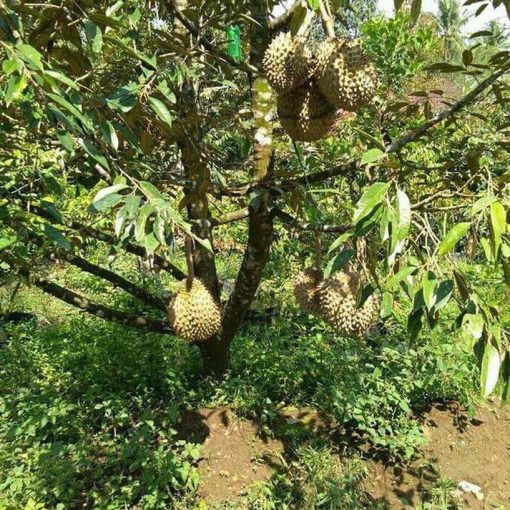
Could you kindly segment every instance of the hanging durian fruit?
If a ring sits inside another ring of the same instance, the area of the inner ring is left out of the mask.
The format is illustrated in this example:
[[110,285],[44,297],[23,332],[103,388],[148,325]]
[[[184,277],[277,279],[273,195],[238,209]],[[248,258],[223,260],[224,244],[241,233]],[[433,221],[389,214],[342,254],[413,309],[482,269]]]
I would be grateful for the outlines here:
[[377,77],[375,69],[370,60],[357,41],[333,38],[327,40],[321,44],[316,56],[316,74],[318,87],[327,100],[335,107],[350,111],[357,111],[360,106],[370,100],[374,95],[377,84]]
[[205,341],[221,331],[221,313],[218,305],[209,291],[202,282],[202,281],[194,277],[191,253],[191,244],[187,242],[187,250],[188,276],[175,295],[169,306],[168,311],[170,322],[176,336],[181,338],[190,342],[200,342]]
[[334,328],[344,336],[355,337],[362,336],[376,324],[379,313],[379,299],[373,294],[368,297],[361,307],[357,308],[357,291],[359,287],[359,279],[354,272],[336,272],[332,277],[325,280],[320,284],[317,292],[320,315]]
[[278,97],[277,104],[278,116],[283,129],[293,140],[309,142],[318,140],[327,136],[332,132],[344,113],[333,108],[320,92],[317,87],[313,82],[307,82],[306,84],[299,87],[287,94],[283,94]]
[[315,267],[311,266],[298,273],[294,281],[294,296],[297,302],[303,310],[313,314],[318,314],[319,310],[318,294],[317,293],[319,285],[322,281],[324,276],[322,270]]
[[290,33],[281,33],[273,39],[266,51],[263,62],[264,70],[270,85],[277,91],[281,93],[289,92],[302,84],[309,79],[312,73],[312,55],[303,38],[293,38]]

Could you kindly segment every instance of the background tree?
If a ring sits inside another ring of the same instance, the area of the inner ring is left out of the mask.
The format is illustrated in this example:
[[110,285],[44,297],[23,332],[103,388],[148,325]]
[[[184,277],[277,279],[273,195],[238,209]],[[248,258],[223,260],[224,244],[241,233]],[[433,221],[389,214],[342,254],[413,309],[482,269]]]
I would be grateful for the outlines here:
[[462,27],[466,24],[467,19],[461,11],[461,6],[459,0],[439,0],[438,5],[437,21],[443,42],[444,58],[451,59],[458,55],[463,46]]

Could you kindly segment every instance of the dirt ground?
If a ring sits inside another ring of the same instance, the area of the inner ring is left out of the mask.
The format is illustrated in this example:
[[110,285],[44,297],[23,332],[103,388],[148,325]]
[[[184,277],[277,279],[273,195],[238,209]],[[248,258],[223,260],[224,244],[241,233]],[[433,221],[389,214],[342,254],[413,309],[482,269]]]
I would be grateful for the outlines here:
[[391,509],[413,509],[421,502],[424,492],[431,492],[443,480],[450,480],[455,486],[463,480],[481,487],[484,498],[480,501],[472,494],[454,491],[454,495],[463,508],[476,510],[489,509],[510,509],[510,410],[496,405],[489,405],[478,410],[476,415],[472,420],[455,406],[436,406],[421,417],[428,442],[422,457],[406,470],[385,466],[375,462],[370,465],[371,476],[368,477],[365,488],[374,501],[387,503]]
[[279,462],[278,458],[283,449],[282,443],[276,440],[261,441],[258,432],[258,426],[253,422],[236,417],[232,411],[226,408],[200,409],[184,414],[179,427],[180,434],[188,440],[202,443],[201,456],[199,463],[199,472],[200,478],[199,497],[211,504],[226,500],[233,500],[247,492],[249,486],[266,479],[272,474]]
[[[424,495],[436,493],[450,497],[462,508],[477,510],[493,509],[510,510],[510,409],[492,405],[480,408],[474,418],[470,418],[455,405],[434,407],[420,417],[428,442],[421,457],[404,469],[367,460],[369,474],[363,486],[369,499],[392,510],[407,510],[416,508],[424,499]],[[265,442],[260,439],[257,424],[237,417],[227,408],[200,409],[186,413],[182,418],[179,428],[180,435],[188,440],[203,444],[199,464],[200,482],[199,497],[212,504],[227,500],[233,500],[242,495],[255,483],[267,479],[279,465],[284,448],[281,442],[275,439]],[[477,499],[474,495],[456,491],[455,486],[462,480],[482,487],[483,500]],[[437,490],[438,486],[448,487],[442,492]],[[286,419],[293,420],[292,415]]]

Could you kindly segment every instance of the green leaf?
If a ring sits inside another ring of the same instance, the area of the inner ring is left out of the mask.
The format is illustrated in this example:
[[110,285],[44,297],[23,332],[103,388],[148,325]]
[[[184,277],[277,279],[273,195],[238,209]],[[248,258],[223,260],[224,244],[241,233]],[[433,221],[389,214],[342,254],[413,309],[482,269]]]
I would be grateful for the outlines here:
[[409,198],[405,192],[401,190],[397,190],[397,196],[398,230],[398,234],[397,236],[398,240],[404,240],[407,236],[409,232],[411,224],[411,206]]
[[481,367],[480,381],[483,397],[488,397],[494,390],[497,384],[499,373],[501,366],[501,359],[499,351],[494,346],[491,342],[488,342],[484,350]]
[[61,232],[53,226],[48,224],[44,224],[44,232],[47,237],[52,241],[56,243],[64,249],[64,250],[69,251],[71,248],[71,244]]
[[389,317],[393,314],[393,295],[389,292],[384,292],[382,296],[380,311],[380,318],[385,319]]
[[364,192],[356,207],[353,220],[355,224],[359,223],[363,218],[367,217],[382,200],[389,189],[389,183],[376,182],[368,190]]
[[486,196],[477,200],[473,205],[472,209],[471,214],[474,215],[480,212],[489,206],[498,199],[495,198],[497,197],[491,196]]
[[471,226],[471,222],[464,222],[456,225],[451,229],[441,241],[438,251],[439,255],[443,255],[452,251],[455,247],[458,242],[466,235],[469,230]]
[[168,126],[172,127],[172,117],[169,111],[164,103],[160,100],[152,96],[148,98],[151,107],[161,121],[165,122]]
[[144,241],[144,245],[147,255],[149,255],[153,254],[160,244],[154,233],[155,232],[149,232],[149,233],[145,235]]
[[434,308],[436,311],[444,307],[448,303],[451,298],[453,294],[454,286],[454,282],[451,280],[445,280],[440,283],[437,288],[436,295],[436,302]]
[[388,287],[393,288],[401,282],[417,271],[417,267],[413,266],[407,266],[400,270],[388,280]]
[[119,140],[116,132],[111,122],[105,121],[100,123],[99,127],[100,127],[104,141],[117,152],[119,145]]
[[150,204],[146,204],[140,208],[139,211],[135,226],[135,238],[139,243],[144,242],[145,236],[145,229],[147,221],[151,214],[155,213],[155,208]]
[[484,318],[479,314],[465,314],[462,320],[462,324],[465,329],[478,341],[482,336],[485,324]]
[[33,47],[29,45],[25,44],[20,44],[16,46],[15,50],[21,59],[25,61],[29,66],[35,70],[43,70],[42,58],[42,54]]
[[87,19],[83,23],[84,28],[87,40],[91,46],[93,52],[98,54],[101,50],[103,45],[103,39],[101,29],[92,21]]
[[423,297],[425,305],[430,312],[434,306],[436,302],[437,297],[436,293],[437,285],[437,279],[435,275],[432,271],[426,271],[423,275],[422,283],[423,287]]
[[99,191],[96,195],[93,200],[93,205],[100,201],[104,198],[111,194],[116,193],[125,189],[128,187],[125,183],[118,183],[120,184],[115,184]]
[[385,152],[378,148],[372,148],[364,153],[361,158],[361,161],[360,161],[362,165],[368,165],[374,163],[379,160],[385,156]]
[[342,245],[349,239],[352,237],[352,232],[346,232],[342,234],[331,244],[331,245],[328,251],[328,254],[332,252]]
[[7,85],[7,89],[5,93],[5,101],[7,106],[18,100],[22,96],[23,92],[27,85],[27,79],[25,75],[12,75],[9,79]]
[[495,202],[490,205],[491,229],[491,239],[493,248],[494,260],[498,259],[502,238],[502,234],[506,231],[506,213],[503,206],[500,202]]
[[72,104],[66,99],[56,94],[52,93],[46,92],[46,95],[64,108],[81,122],[84,127],[88,128],[90,127],[90,123],[78,108]]
[[67,131],[59,130],[57,132],[57,136],[64,149],[70,153],[74,152],[74,140]]
[[23,65],[21,61],[17,59],[13,60],[4,60],[2,63],[2,69],[6,76],[8,76],[14,72],[18,72],[22,70],[23,69]]
[[68,86],[73,89],[78,91],[79,89],[78,85],[73,80],[69,78],[59,71],[53,70],[45,70],[44,74]]
[[87,153],[89,155],[103,167],[108,170],[109,166],[108,162],[104,156],[94,144],[85,138],[84,140],[79,140],[80,144]]
[[147,181],[142,181],[139,183],[143,192],[149,199],[150,200],[161,200],[165,201],[166,200],[164,196],[154,185]]
[[318,0],[307,0],[308,5],[312,10],[317,11],[319,10],[320,6],[320,1]]
[[337,254],[334,258],[330,260],[326,267],[325,272],[325,277],[328,278],[345,266],[345,264],[351,260],[355,254],[354,250],[350,249],[346,249]]
[[114,229],[116,237],[120,237],[124,229],[125,222],[127,217],[128,213],[127,205],[124,205],[117,213],[114,225]]
[[17,241],[17,238],[13,236],[8,236],[10,237],[4,237],[0,238],[0,251],[1,251],[7,248],[13,244]]
[[154,234],[161,245],[165,245],[166,243],[165,228],[165,223],[163,219],[158,215],[155,219],[153,225],[153,230]]

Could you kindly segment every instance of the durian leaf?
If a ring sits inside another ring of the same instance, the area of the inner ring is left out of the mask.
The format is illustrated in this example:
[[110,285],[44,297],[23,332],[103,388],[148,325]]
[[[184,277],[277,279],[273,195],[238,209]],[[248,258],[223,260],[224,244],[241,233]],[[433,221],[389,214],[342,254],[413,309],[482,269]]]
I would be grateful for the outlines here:
[[469,230],[471,226],[471,222],[463,222],[465,223],[460,223],[454,226],[442,239],[438,249],[438,254],[443,255],[453,250],[458,242],[466,235]]
[[480,381],[483,397],[488,397],[494,390],[497,384],[499,373],[501,366],[501,359],[500,354],[496,347],[490,342],[488,342],[485,347],[481,366]]
[[389,189],[389,183],[375,182],[369,189],[364,192],[357,205],[354,215],[353,222],[356,224],[369,215],[382,200]]

